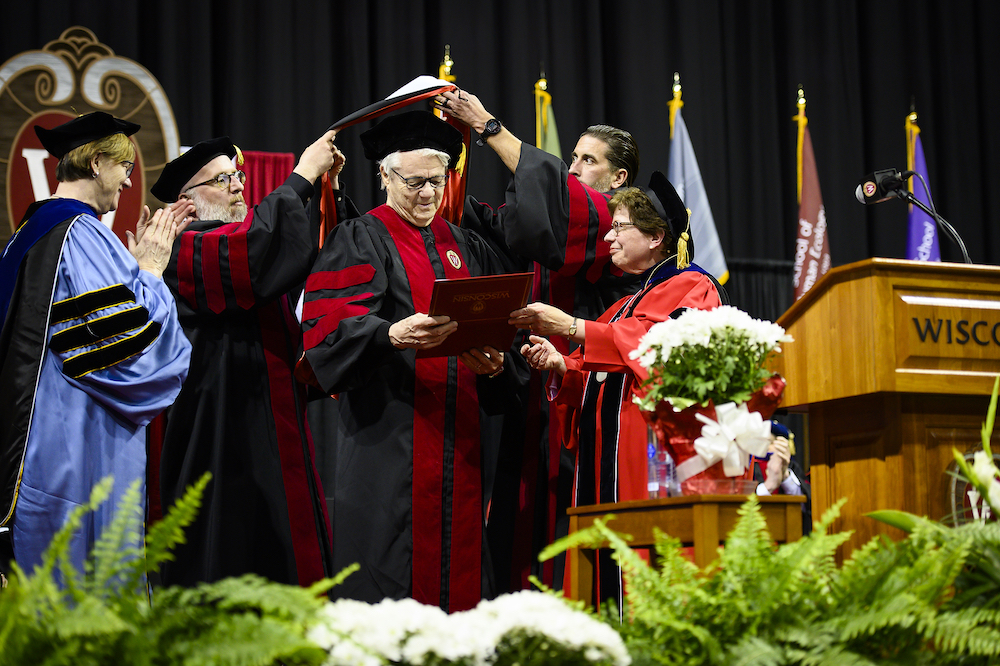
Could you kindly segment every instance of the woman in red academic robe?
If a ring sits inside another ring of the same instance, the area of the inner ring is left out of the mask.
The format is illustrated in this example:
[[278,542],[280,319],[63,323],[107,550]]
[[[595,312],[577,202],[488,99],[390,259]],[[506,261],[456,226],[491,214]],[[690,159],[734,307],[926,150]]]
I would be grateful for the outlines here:
[[[576,506],[647,498],[647,428],[633,397],[642,395],[646,372],[630,354],[653,324],[675,317],[688,308],[711,309],[728,300],[720,285],[701,268],[687,261],[694,251],[689,236],[687,210],[663,174],[655,172],[648,193],[634,187],[619,191],[608,203],[614,220],[612,229],[606,236],[614,265],[626,272],[643,276],[638,293],[621,299],[595,321],[581,320],[546,304],[534,303],[512,314],[511,322],[534,333],[521,351],[534,368],[554,371],[548,399],[570,406],[570,421],[562,424],[569,447],[577,451],[572,505]],[[620,572],[609,557],[601,557],[597,586],[600,599],[615,599],[621,608]],[[561,335],[582,345],[573,353],[564,356],[543,335]]]

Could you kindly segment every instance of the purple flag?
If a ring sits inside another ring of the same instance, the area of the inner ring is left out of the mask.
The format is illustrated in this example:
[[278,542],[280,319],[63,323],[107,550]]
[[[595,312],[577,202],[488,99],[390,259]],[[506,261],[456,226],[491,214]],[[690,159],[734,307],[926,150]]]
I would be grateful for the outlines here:
[[[936,223],[929,215],[919,208],[909,204],[907,253],[906,257],[911,260],[930,261],[940,261],[940,253]],[[928,180],[926,165],[920,136],[918,132],[912,132],[912,147],[913,163],[911,170],[915,171],[923,176],[924,182]],[[915,176],[910,179],[910,190],[918,200],[930,207],[930,197],[919,177]]]

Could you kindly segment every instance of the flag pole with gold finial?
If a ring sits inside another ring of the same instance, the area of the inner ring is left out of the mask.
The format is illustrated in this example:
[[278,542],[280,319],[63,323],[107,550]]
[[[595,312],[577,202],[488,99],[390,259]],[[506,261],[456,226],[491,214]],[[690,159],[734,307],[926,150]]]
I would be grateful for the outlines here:
[[670,137],[673,140],[675,117],[677,112],[684,104],[681,98],[681,86],[679,73],[675,71],[673,79],[672,94],[672,99],[667,103],[670,110],[669,115]]
[[805,112],[806,102],[803,86],[800,84],[798,88],[797,99],[797,114],[792,119],[798,123],[797,154],[797,200],[801,205],[802,193],[803,167],[803,149],[805,129],[808,122]]
[[543,137],[548,128],[548,119],[546,111],[547,107],[551,105],[551,94],[547,92],[547,81],[543,66],[540,70],[540,77],[536,82],[534,86],[534,91],[536,126],[536,147],[542,148]]
[[439,66],[438,78],[450,82],[454,82],[457,78],[450,72],[454,64],[455,64],[450,55],[450,44],[446,44],[443,59]]
[[[439,66],[438,78],[446,82],[455,83],[456,77],[451,72],[452,68],[455,64],[450,55],[450,44],[446,44],[443,58]],[[444,114],[440,109],[436,108],[433,111],[436,116],[443,118]]]
[[[910,112],[906,117],[904,125],[906,137],[907,163],[907,170],[913,172],[915,167],[915,147],[916,139],[920,132],[920,128],[917,124],[917,114],[915,110],[915,101],[911,100],[911,107]],[[911,192],[913,192],[914,180],[910,179],[908,185]]]

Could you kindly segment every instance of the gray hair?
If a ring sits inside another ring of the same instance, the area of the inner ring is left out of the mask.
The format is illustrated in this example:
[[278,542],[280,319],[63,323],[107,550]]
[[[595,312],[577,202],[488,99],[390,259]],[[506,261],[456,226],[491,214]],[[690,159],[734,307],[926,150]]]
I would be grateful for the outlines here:
[[[442,151],[431,148],[420,148],[410,151],[396,151],[387,155],[381,160],[376,163],[380,166],[384,168],[387,173],[391,170],[399,166],[402,152],[417,154],[415,155],[419,157],[437,157],[441,162],[442,166],[447,168],[451,159],[449,155]],[[385,181],[381,178],[381,168],[377,173],[380,184],[380,189],[386,189]]]

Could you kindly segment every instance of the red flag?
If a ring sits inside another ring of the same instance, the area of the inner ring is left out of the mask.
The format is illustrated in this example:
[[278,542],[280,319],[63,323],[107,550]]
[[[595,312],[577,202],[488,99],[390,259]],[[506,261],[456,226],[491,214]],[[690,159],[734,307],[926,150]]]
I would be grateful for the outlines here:
[[804,100],[800,92],[800,114],[795,118],[799,123],[799,217],[795,253],[793,283],[795,301],[800,298],[831,268],[831,261],[827,231],[827,224],[809,131],[804,113]]

